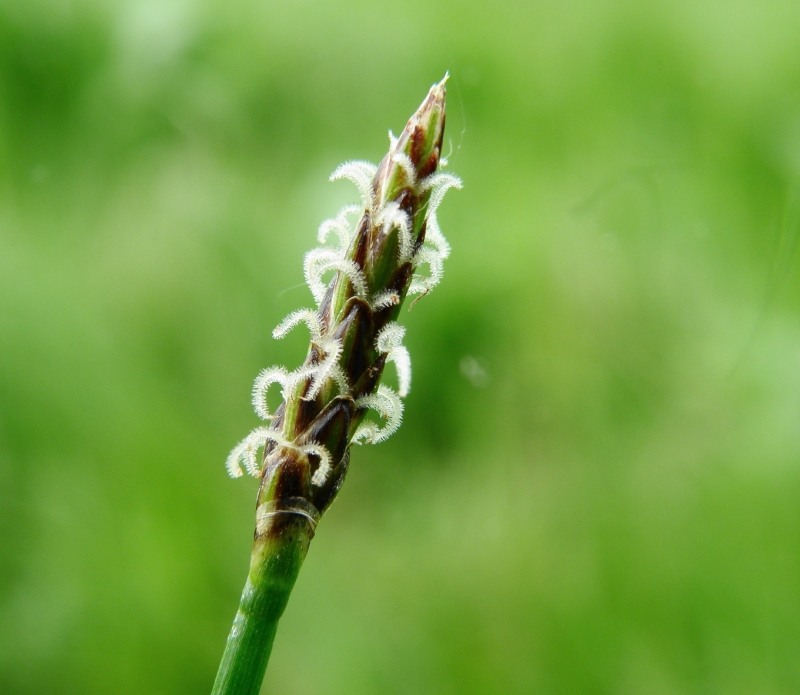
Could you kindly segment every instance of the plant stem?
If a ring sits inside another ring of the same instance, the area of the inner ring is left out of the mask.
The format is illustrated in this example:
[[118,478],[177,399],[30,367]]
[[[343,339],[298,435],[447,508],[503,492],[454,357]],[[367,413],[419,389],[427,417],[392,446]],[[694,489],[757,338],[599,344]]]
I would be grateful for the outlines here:
[[266,532],[256,536],[247,579],[214,684],[212,695],[257,695],[260,690],[279,620],[285,608],[314,533],[314,522],[297,511],[279,510],[272,513],[281,516],[279,529],[275,523]]

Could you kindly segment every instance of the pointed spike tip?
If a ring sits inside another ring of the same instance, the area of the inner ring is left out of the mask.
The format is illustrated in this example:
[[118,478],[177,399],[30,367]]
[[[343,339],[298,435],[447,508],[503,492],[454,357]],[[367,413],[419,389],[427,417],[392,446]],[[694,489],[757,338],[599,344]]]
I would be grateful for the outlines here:
[[446,74],[441,81],[433,85],[398,137],[391,139],[391,150],[379,168],[378,177],[382,179],[376,187],[376,199],[381,207],[386,201],[394,199],[398,195],[399,189],[407,183],[407,177],[399,176],[398,155],[407,157],[416,173],[413,179],[420,180],[435,172],[439,161],[445,122],[446,83],[450,74]]
[[449,72],[446,72],[442,80],[432,85],[427,96],[418,109],[417,113],[418,117],[427,111],[429,112],[436,108],[443,111],[446,98],[446,84],[449,79]]

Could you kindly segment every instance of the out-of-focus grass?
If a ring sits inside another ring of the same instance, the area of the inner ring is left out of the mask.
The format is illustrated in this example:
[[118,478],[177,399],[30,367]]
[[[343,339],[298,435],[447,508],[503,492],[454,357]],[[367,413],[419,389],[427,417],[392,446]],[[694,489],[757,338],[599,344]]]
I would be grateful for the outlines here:
[[386,445],[355,452],[348,484],[320,528],[280,630],[267,678],[270,692],[299,693],[792,693],[800,690],[800,276],[800,67],[796,47],[800,10],[792,3],[474,3],[456,10],[443,1],[382,8],[364,3],[205,6],[198,2],[52,3],[11,1],[0,8],[0,690],[5,693],[187,693],[209,689],[246,570],[255,483],[227,481],[221,462],[254,421],[247,396],[260,367],[302,359],[302,340],[275,343],[269,331],[289,310],[309,303],[300,264],[320,221],[353,195],[324,178],[344,158],[380,158],[387,126],[397,130],[433,81],[449,68],[451,162],[467,188],[449,195],[439,215],[454,248],[443,284],[405,317],[416,372],[403,429]]

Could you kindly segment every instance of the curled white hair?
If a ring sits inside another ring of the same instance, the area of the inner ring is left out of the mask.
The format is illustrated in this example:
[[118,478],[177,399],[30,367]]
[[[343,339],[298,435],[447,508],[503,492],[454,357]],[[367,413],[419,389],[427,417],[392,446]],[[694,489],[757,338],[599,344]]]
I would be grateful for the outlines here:
[[308,252],[305,257],[304,270],[307,284],[315,300],[320,303],[324,297],[327,285],[322,281],[322,275],[331,270],[335,270],[344,274],[350,281],[357,295],[363,298],[367,296],[367,284],[363,272],[357,263],[351,260],[343,258],[336,252],[330,249],[324,249],[318,248]]
[[442,201],[445,194],[449,188],[461,189],[463,185],[460,178],[452,174],[444,172],[439,172],[426,177],[421,183],[422,191],[431,190],[431,193],[428,204],[428,214],[434,213],[438,208]]
[[411,381],[411,361],[409,352],[402,342],[405,335],[405,329],[396,322],[390,322],[381,330],[376,339],[376,350],[386,355],[387,362],[394,362],[397,371],[398,381],[398,395],[403,398],[409,393]]
[[362,422],[354,434],[351,441],[356,444],[367,443],[378,443],[387,439],[398,429],[402,421],[403,407],[402,402],[397,394],[390,388],[384,385],[380,385],[376,393],[364,396],[356,400],[355,404],[357,408],[374,410],[387,421],[382,427],[371,421]]
[[423,265],[429,265],[430,274],[427,277],[415,272],[413,276],[408,290],[409,294],[425,294],[431,291],[441,280],[443,272],[443,259],[440,253],[435,249],[424,245],[415,255],[414,260],[415,270]]
[[225,465],[230,477],[237,478],[243,476],[242,463],[245,469],[250,475],[257,477],[260,473],[260,467],[257,461],[257,453],[270,441],[280,443],[283,439],[281,433],[271,428],[259,427],[250,432],[244,439],[235,446],[227,457]]
[[320,244],[325,244],[329,235],[332,231],[337,235],[339,242],[339,252],[345,253],[351,241],[353,234],[353,228],[348,218],[351,215],[361,212],[362,208],[357,205],[346,205],[338,214],[335,218],[325,220],[320,226],[318,230],[318,240]]
[[374,194],[372,186],[372,181],[378,167],[370,162],[354,160],[345,162],[335,169],[330,178],[331,182],[343,179],[350,180],[357,188],[361,197],[362,204],[365,209],[372,210],[374,207]]
[[269,389],[274,384],[280,384],[284,398],[291,379],[289,372],[285,368],[273,366],[262,370],[255,379],[252,391],[252,404],[256,414],[261,419],[267,421],[271,420],[274,416],[270,413],[267,398]]

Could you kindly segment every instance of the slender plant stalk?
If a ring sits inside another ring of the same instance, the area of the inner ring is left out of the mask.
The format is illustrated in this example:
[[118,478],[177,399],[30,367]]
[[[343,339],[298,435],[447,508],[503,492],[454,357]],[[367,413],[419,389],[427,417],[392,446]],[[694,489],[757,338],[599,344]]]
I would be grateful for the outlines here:
[[[305,276],[317,307],[293,312],[272,333],[280,339],[301,322],[309,328],[311,340],[305,363],[293,372],[277,366],[261,371],[253,387],[254,412],[264,421],[233,449],[226,463],[229,473],[237,478],[245,471],[260,478],[256,509],[256,524],[249,573],[211,695],[254,695],[259,692],[277,627],[320,518],[340,489],[348,468],[351,445],[384,441],[399,427],[403,409],[401,398],[409,391],[411,374],[409,353],[402,344],[405,330],[395,321],[408,294],[427,294],[439,281],[449,248],[438,226],[436,211],[447,188],[461,186],[459,178],[439,171],[445,119],[445,80],[433,86],[398,138],[390,134],[390,150],[377,167],[366,162],[346,162],[330,178],[353,180],[361,195],[360,205],[345,207],[336,218],[323,222],[318,233],[321,245],[332,235],[339,243],[311,250],[305,257]],[[397,392],[380,382],[387,363],[395,363],[398,385]],[[273,385],[279,385],[283,400],[272,413],[267,395]]]
[[280,532],[272,537],[257,537],[252,554],[250,568],[237,613],[231,629],[212,693],[258,694],[261,685],[280,617],[283,613],[313,535],[313,527],[307,519],[296,515],[287,520]]

